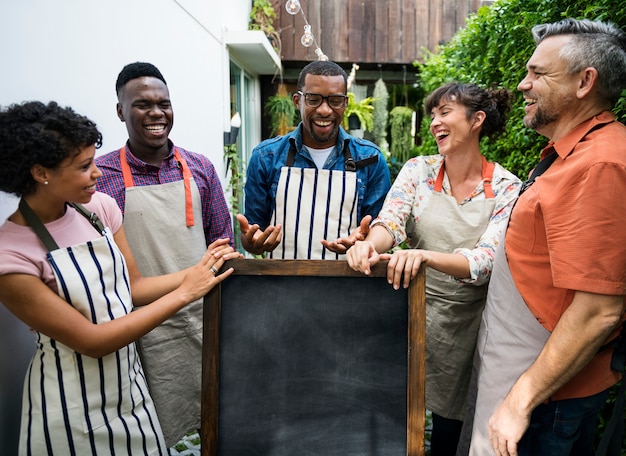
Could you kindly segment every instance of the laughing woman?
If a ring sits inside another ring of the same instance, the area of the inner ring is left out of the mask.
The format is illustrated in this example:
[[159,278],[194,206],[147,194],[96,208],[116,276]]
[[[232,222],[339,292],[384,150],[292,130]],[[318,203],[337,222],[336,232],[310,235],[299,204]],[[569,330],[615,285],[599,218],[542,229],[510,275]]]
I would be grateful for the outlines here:
[[[437,89],[425,100],[425,112],[431,116],[430,130],[437,142],[439,155],[415,157],[406,162],[393,185],[378,216],[373,222],[365,240],[357,242],[347,253],[347,260],[353,269],[369,274],[371,266],[381,259],[388,259],[387,279],[395,288],[406,287],[418,271],[421,264],[427,265],[426,274],[426,407],[433,412],[431,451],[432,456],[454,455],[460,434],[480,318],[484,305],[497,241],[506,223],[520,185],[519,179],[496,163],[489,163],[480,152],[479,143],[483,136],[491,137],[503,130],[510,104],[511,93],[504,89],[497,90],[485,89],[473,84],[449,83]],[[406,239],[411,249],[395,251],[392,255],[382,254]]]
[[55,103],[27,102],[0,110],[0,190],[22,197],[18,208],[0,228],[0,301],[36,333],[36,350],[27,373],[24,388],[20,437],[20,454],[76,455],[95,454],[164,455],[168,453],[146,384],[134,342],[189,303],[199,298],[233,272],[231,268],[217,276],[225,260],[238,256],[225,239],[214,242],[197,265],[177,273],[158,277],[141,277],[124,235],[121,212],[112,198],[95,191],[95,184],[101,174],[94,162],[95,149],[101,144],[101,135],[92,121]]

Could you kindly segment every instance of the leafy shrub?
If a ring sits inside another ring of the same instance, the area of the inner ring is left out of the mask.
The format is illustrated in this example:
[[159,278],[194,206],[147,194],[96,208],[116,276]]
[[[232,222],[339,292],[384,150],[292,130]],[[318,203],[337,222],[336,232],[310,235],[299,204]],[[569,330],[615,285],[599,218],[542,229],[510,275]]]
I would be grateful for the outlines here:
[[[427,94],[446,82],[452,81],[477,83],[483,86],[495,85],[512,89],[516,94],[505,132],[491,143],[485,141],[481,146],[481,150],[489,160],[496,161],[523,179],[536,164],[541,150],[548,140],[524,126],[522,120],[524,115],[522,95],[516,88],[526,74],[525,64],[535,49],[535,45],[531,35],[531,27],[537,24],[557,21],[568,17],[610,21],[626,30],[626,1],[610,0],[499,0],[488,6],[482,7],[468,18],[466,25],[446,44],[442,45],[437,53],[426,53],[422,63],[415,63],[419,70],[419,78],[422,89]],[[429,134],[428,127],[429,119],[427,115],[420,125],[420,132],[423,142],[416,152],[422,156],[437,152],[436,144]],[[626,121],[626,93],[623,94],[614,111],[621,123]]]

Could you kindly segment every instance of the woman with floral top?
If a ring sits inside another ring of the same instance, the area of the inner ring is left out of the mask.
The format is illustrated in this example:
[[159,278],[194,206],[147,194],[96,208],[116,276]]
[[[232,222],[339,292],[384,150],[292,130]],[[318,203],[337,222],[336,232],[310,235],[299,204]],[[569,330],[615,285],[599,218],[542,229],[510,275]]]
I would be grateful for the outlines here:
[[[426,265],[426,326],[426,406],[434,415],[430,449],[433,456],[454,455],[460,434],[480,318],[485,302],[495,249],[501,232],[506,224],[521,183],[518,178],[498,164],[488,162],[480,151],[479,143],[482,136],[492,137],[503,130],[510,107],[511,92],[505,89],[485,89],[473,84],[448,83],[435,90],[425,101],[425,112],[431,116],[430,130],[438,145],[439,155],[415,157],[406,162],[394,183],[377,218],[373,221],[365,239],[357,242],[347,253],[347,260],[353,269],[369,275],[371,266],[381,260],[388,260],[387,279],[395,289],[408,286],[422,264]],[[411,249],[396,249],[392,254],[383,254],[406,240]]]

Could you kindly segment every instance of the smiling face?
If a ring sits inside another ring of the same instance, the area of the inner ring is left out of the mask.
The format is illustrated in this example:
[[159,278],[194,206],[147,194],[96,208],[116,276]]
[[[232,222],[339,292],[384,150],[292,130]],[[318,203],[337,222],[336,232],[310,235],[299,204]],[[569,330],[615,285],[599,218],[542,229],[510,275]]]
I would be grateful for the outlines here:
[[95,192],[96,182],[98,178],[102,176],[101,171],[96,167],[94,159],[96,147],[92,145],[80,149],[78,154],[70,156],[62,161],[58,167],[52,170],[45,170],[46,175],[45,180],[50,182],[45,187],[45,191],[48,197],[55,197],[58,201],[63,202],[68,201],[82,204],[88,203]]
[[527,75],[518,86],[518,90],[522,91],[526,102],[524,124],[528,127],[547,137],[551,138],[561,122],[565,122],[564,118],[569,110],[572,110],[572,104],[576,99],[576,75],[566,73],[567,62],[558,55],[562,46],[571,38],[565,34],[547,38],[539,44],[527,64]]
[[117,111],[119,119],[126,123],[131,149],[134,155],[145,161],[149,161],[149,157],[165,157],[169,152],[168,136],[173,126],[174,116],[167,86],[160,80],[154,77],[140,77],[129,81],[125,86],[121,88],[118,97]]
[[440,154],[445,155],[449,155],[458,149],[463,150],[469,150],[469,144],[474,146],[478,144],[478,129],[474,128],[480,120],[478,117],[468,119],[466,107],[455,101],[454,97],[450,99],[441,99],[440,103],[431,110],[431,117],[430,132],[435,138]]
[[[326,99],[316,108],[307,106],[303,96],[295,92],[293,96],[294,103],[300,111],[303,124],[303,143],[307,146],[316,149],[322,149],[330,147],[336,144],[339,129],[346,106],[336,109],[330,107]],[[318,94],[323,96],[336,95],[345,95],[346,88],[343,76],[324,76],[307,74],[301,92]]]

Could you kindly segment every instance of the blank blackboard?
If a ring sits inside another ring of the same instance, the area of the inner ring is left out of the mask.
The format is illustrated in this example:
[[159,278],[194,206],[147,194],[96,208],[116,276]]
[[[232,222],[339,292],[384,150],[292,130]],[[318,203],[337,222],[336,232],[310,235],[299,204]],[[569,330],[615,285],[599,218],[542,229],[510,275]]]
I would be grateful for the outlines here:
[[329,455],[387,456],[403,454],[423,455],[424,399],[424,287],[422,270],[408,290],[393,290],[385,279],[386,263],[377,265],[370,277],[354,272],[342,261],[304,260],[246,260],[230,261],[236,272],[206,297],[204,322],[202,417],[202,454],[214,456],[258,455],[262,456]]

